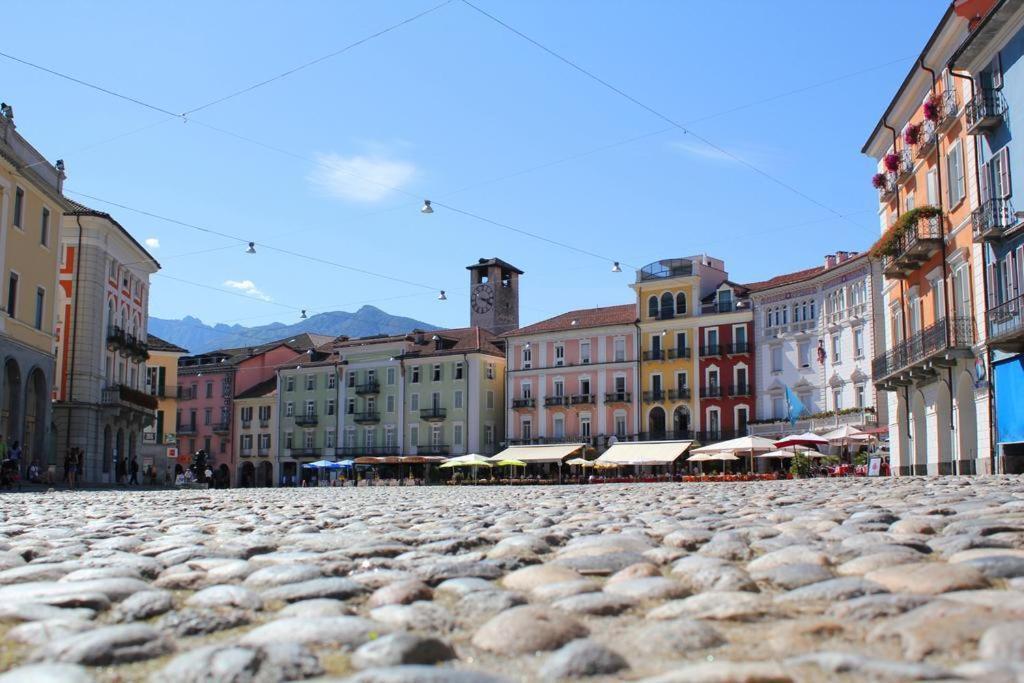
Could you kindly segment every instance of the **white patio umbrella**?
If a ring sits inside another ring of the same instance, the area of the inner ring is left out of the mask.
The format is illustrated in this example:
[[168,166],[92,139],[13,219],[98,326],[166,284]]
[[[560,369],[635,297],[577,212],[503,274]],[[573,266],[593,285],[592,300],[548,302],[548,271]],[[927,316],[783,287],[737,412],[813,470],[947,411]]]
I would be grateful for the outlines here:
[[[771,440],[757,436],[745,436],[704,446],[693,451],[697,454],[708,454],[712,455],[724,453],[728,453],[734,456],[742,455],[750,458],[751,468],[753,467],[753,456],[757,453],[775,450],[775,445]],[[732,458],[712,458],[717,460],[740,459],[737,457]]]
[[843,442],[851,440],[867,440],[872,436],[850,425],[843,425],[820,436],[830,442]]

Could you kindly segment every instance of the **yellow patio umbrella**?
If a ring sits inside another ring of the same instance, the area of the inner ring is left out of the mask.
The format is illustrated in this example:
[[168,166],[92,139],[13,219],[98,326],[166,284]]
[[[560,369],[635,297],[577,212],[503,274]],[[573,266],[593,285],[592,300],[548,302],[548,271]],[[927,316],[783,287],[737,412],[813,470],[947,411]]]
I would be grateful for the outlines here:
[[568,465],[576,465],[584,467],[590,467],[594,466],[594,462],[578,457],[566,461],[565,464]]

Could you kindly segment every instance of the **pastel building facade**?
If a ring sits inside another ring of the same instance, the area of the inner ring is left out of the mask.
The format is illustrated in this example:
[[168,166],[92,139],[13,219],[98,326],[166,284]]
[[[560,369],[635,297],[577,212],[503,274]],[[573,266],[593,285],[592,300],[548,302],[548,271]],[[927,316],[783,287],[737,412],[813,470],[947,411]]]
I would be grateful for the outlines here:
[[[856,252],[841,251],[826,256],[823,265],[783,275],[748,285],[752,302],[757,361],[757,424],[752,426],[752,432],[769,434],[810,429],[809,416],[818,415],[815,427],[822,428],[840,423],[869,428],[885,422],[886,404],[879,405],[871,376],[871,360],[882,347],[883,308],[880,304],[881,276],[878,262]],[[788,386],[804,407],[804,419],[797,425],[790,425],[786,390]]]
[[334,458],[338,447],[339,407],[339,369],[335,354],[312,350],[278,367],[277,375],[279,445],[278,471],[282,482],[296,483],[310,473],[302,470],[302,465],[318,460]]
[[237,486],[242,487],[270,487],[275,485],[280,464],[279,433],[278,381],[276,375],[240,392],[234,397],[234,421],[233,432],[236,436],[238,451],[238,471]]
[[117,462],[140,458],[144,430],[154,423],[159,401],[147,391],[149,277],[160,268],[158,263],[111,215],[69,201],[61,222],[57,336],[59,349],[54,387],[54,416],[57,450],[61,460],[69,447],[81,447],[85,457],[83,482],[108,483],[115,481]]
[[149,358],[147,362],[145,391],[157,401],[155,421],[143,429],[140,466],[144,469],[150,465],[156,470],[158,477],[166,477],[167,481],[173,481],[178,458],[168,458],[168,449],[177,449],[176,427],[178,392],[178,360],[189,352],[185,349],[151,334],[147,334],[147,342]]
[[966,109],[966,123],[973,140],[977,161],[977,206],[971,216],[971,231],[984,268],[983,289],[975,294],[985,309],[977,324],[984,331],[988,352],[988,373],[982,367],[975,375],[976,384],[991,383],[993,448],[993,470],[1001,472],[1024,473],[1024,326],[1024,215],[1018,209],[1024,186],[1018,172],[1024,168],[1024,147],[1013,135],[1024,123],[1024,5],[1013,2],[996,2],[985,16],[979,19],[952,59],[951,66],[971,74],[974,96]]
[[981,246],[973,240],[972,215],[979,207],[977,129],[967,113],[975,110],[973,79],[946,65],[967,36],[978,12],[985,12],[992,2],[952,3],[861,150],[878,162],[879,214],[882,236],[871,252],[881,263],[885,342],[872,362],[872,379],[877,390],[885,393],[893,471],[898,474],[984,473],[992,471],[989,385],[977,377],[987,375],[984,261]]
[[694,435],[701,442],[711,442],[735,438],[746,434],[748,425],[754,414],[755,359],[752,341],[753,334],[751,309],[747,287],[725,279],[701,300],[701,312],[698,331],[699,351],[698,379],[699,407],[702,428]]
[[636,397],[639,391],[637,310],[634,304],[571,311],[505,334],[507,363],[506,438],[509,444],[585,443],[601,451],[616,440],[634,440],[639,430]]
[[51,392],[55,378],[57,273],[60,250],[59,239],[60,217],[65,207],[61,193],[64,176],[62,161],[51,165],[15,128],[13,109],[5,105],[0,113],[0,275],[0,424],[0,435],[5,443],[19,441],[23,450],[22,463],[36,461],[44,465],[56,462],[56,443],[52,431]]

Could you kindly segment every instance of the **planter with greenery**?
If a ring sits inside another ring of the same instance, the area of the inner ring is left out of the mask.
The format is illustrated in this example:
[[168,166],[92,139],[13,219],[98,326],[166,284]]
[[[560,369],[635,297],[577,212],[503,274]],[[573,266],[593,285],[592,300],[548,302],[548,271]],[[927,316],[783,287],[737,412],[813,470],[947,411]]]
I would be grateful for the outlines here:
[[942,216],[942,210],[938,207],[926,205],[909,210],[902,214],[883,236],[872,250],[872,255],[877,258],[898,256],[901,249],[901,243],[905,235],[916,229],[920,220]]
[[905,128],[903,136],[904,143],[909,146],[917,145],[921,139],[922,128],[920,124],[911,123]]
[[883,173],[876,173],[872,178],[872,184],[875,189],[881,190],[886,187],[886,175]]
[[899,170],[900,164],[900,156],[893,152],[885,155],[883,162],[886,169],[890,172],[895,172]]

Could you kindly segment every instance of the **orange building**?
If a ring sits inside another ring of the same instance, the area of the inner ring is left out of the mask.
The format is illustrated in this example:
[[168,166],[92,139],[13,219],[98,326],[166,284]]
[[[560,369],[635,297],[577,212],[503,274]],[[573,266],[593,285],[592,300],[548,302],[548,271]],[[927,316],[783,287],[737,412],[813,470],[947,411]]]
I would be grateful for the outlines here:
[[871,181],[878,190],[882,237],[873,248],[873,255],[881,260],[885,309],[884,347],[872,362],[872,380],[887,400],[893,472],[900,474],[978,473],[991,471],[988,386],[976,380],[984,363],[983,295],[981,250],[972,242],[971,215],[977,207],[977,169],[973,132],[963,113],[974,95],[972,79],[945,66],[969,32],[969,20],[959,15],[951,4],[861,151],[877,160],[879,170]]

